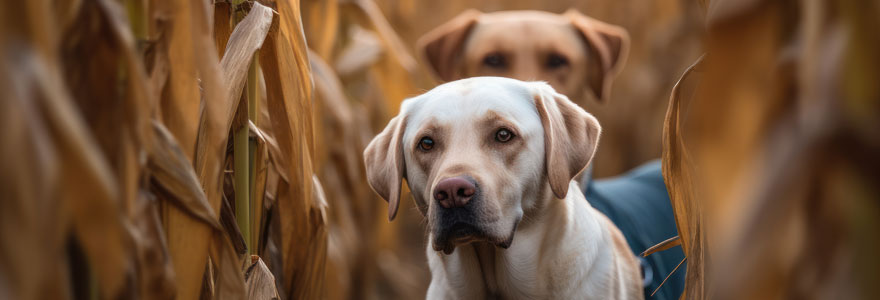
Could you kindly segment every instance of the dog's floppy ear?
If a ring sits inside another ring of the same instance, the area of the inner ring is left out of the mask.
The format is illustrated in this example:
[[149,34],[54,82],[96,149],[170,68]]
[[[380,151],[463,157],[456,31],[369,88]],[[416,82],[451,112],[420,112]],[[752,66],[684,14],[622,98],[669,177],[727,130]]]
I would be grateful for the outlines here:
[[585,111],[562,94],[558,93],[545,83],[535,83],[535,88],[533,93],[534,101],[544,129],[545,159],[545,167],[552,191],[558,199],[565,198],[571,180],[589,164],[596,150],[601,131],[601,127],[595,117]]
[[376,193],[389,203],[388,214],[389,220],[393,220],[396,216],[400,200],[402,181],[406,176],[402,141],[406,120],[406,115],[402,114],[393,118],[382,132],[371,141],[364,152],[364,158],[368,183]]
[[474,9],[469,9],[448,22],[438,27],[424,35],[417,41],[416,49],[427,61],[430,67],[434,72],[435,76],[444,81],[451,81],[457,79],[461,53],[465,41],[482,13]]
[[582,34],[587,43],[591,71],[587,79],[587,83],[595,98],[599,101],[604,102],[610,97],[611,83],[625,63],[629,48],[630,39],[626,30],[621,27],[602,22],[587,16],[574,9],[569,9],[565,14],[569,19],[574,27]]

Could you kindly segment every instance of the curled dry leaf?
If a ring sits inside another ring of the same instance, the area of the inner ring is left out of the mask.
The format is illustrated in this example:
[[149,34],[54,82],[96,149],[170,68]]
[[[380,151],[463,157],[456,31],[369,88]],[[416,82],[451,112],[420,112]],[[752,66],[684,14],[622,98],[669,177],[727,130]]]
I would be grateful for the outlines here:
[[688,261],[686,272],[685,288],[681,299],[704,299],[706,295],[704,284],[705,263],[703,259],[703,250],[705,246],[705,240],[703,236],[700,203],[695,200],[693,184],[694,180],[691,160],[683,138],[685,109],[692,95],[694,75],[698,73],[701,59],[688,68],[672,91],[663,131],[663,145],[662,170],[673,209],[682,249]]
[[137,255],[136,271],[138,283],[137,295],[146,299],[169,299],[175,297],[177,290],[176,279],[164,232],[159,212],[158,199],[146,191],[142,191],[132,210],[131,225],[129,230],[134,238]]
[[168,200],[179,207],[183,212],[190,214],[214,229],[221,229],[217,216],[209,204],[191,164],[177,144],[175,139],[162,123],[154,121],[153,124],[156,140],[149,153],[148,166],[153,182],[168,194]]
[[267,181],[270,165],[268,141],[266,137],[261,131],[253,122],[249,122],[249,134],[251,139],[255,140],[254,157],[254,168],[255,172],[254,185],[255,189],[251,193],[252,197],[253,217],[251,221],[251,227],[254,233],[250,242],[251,247],[258,248],[259,245],[262,220],[264,212],[264,201],[266,194]]
[[200,18],[195,16],[202,14],[203,7],[195,1],[179,1],[168,0],[159,2],[158,6],[165,6],[171,17],[167,56],[170,69],[168,80],[169,90],[167,95],[162,99],[160,108],[163,121],[179,142],[185,154],[191,161],[194,159],[198,126],[198,121],[200,116],[199,105],[200,94],[199,87],[199,73],[204,70],[199,68],[197,57],[212,49],[199,44],[199,39],[195,36],[200,32],[196,29],[202,24],[195,24]]
[[242,270],[242,260],[236,251],[229,237],[226,233],[219,231],[215,231],[213,235],[213,239],[210,250],[211,256],[214,263],[214,270],[216,274],[216,280],[214,283],[214,291],[215,299],[245,299],[246,291],[244,277]]
[[[377,85],[382,92],[385,102],[377,105],[387,110],[382,113],[381,122],[385,122],[393,114],[399,110],[399,106],[403,99],[412,95],[415,90],[418,67],[416,60],[409,52],[400,38],[394,31],[380,9],[375,2],[368,0],[355,0],[340,3],[342,16],[352,19],[359,26],[373,32],[381,42],[383,54],[379,62],[370,65],[370,69],[377,70],[370,75],[376,76],[376,81],[372,83]],[[348,67],[340,65],[340,70]]]
[[64,206],[55,204],[57,196],[54,187],[58,185],[59,159],[53,140],[40,112],[39,104],[46,95],[36,76],[40,74],[32,64],[37,58],[31,56],[36,51],[25,46],[18,46],[16,51],[0,51],[0,87],[4,92],[4,101],[0,101],[0,137],[4,141],[0,147],[0,191],[6,199],[0,202],[0,290],[0,294],[14,298],[62,298],[65,294],[62,270],[53,267],[65,264],[64,258],[57,254],[64,245],[69,227]]
[[251,264],[245,272],[245,278],[247,286],[247,299],[257,299],[262,300],[281,299],[275,286],[275,279],[267,266],[259,256],[253,255],[250,260]]
[[681,240],[679,236],[674,237],[670,238],[659,243],[647,249],[640,254],[640,256],[645,257],[654,253],[666,250],[676,246],[681,246]]

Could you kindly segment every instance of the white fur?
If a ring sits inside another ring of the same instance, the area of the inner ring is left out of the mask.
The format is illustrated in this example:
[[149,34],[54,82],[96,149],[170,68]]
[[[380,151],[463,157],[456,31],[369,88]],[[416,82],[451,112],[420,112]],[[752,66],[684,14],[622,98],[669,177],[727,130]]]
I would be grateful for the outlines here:
[[[505,200],[498,203],[499,219],[494,225],[498,232],[511,232],[517,216],[523,217],[516,230],[513,242],[508,249],[496,248],[492,243],[480,242],[460,245],[449,255],[433,250],[430,235],[427,253],[432,279],[427,295],[427,299],[480,299],[493,298],[518,299],[639,299],[643,297],[640,282],[638,263],[623,240],[621,234],[608,219],[589,205],[575,182],[571,182],[565,199],[556,199],[546,181],[544,159],[544,132],[533,95],[537,92],[552,90],[547,84],[526,82],[496,77],[478,77],[444,84],[423,95],[405,101],[400,112],[408,117],[402,140],[404,149],[419,138],[418,132],[424,123],[430,120],[447,126],[456,140],[447,142],[449,147],[460,153],[476,153],[484,150],[473,135],[474,122],[490,110],[513,122],[526,142],[515,168],[502,170],[495,182],[490,178],[486,186],[501,185],[514,192],[503,193]],[[425,208],[428,216],[438,206],[430,204],[431,175],[416,167],[412,151],[404,151],[407,181],[418,205]],[[467,161],[471,155],[444,155],[442,159]]]

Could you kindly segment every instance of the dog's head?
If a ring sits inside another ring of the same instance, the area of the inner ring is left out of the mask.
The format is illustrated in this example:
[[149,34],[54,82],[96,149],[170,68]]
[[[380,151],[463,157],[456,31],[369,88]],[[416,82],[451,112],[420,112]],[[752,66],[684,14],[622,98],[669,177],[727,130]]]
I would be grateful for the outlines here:
[[426,60],[438,78],[445,81],[477,76],[499,76],[525,80],[539,80],[549,82],[557,91],[580,100],[589,91],[596,99],[603,101],[609,97],[612,79],[622,67],[628,50],[629,38],[625,29],[590,18],[575,10],[570,10],[562,15],[536,11],[510,11],[485,14],[475,10],[469,10],[423,36],[418,42],[417,50]]
[[425,216],[434,249],[450,253],[456,246],[474,241],[485,241],[504,248],[509,247],[520,220],[535,216],[549,199],[566,197],[571,179],[585,168],[595,152],[601,128],[594,117],[542,82],[527,82],[497,77],[477,77],[448,83],[404,102],[400,112],[368,146],[364,153],[368,182],[378,194],[389,202],[389,220],[394,218],[398,209],[402,179],[406,179],[419,211]]

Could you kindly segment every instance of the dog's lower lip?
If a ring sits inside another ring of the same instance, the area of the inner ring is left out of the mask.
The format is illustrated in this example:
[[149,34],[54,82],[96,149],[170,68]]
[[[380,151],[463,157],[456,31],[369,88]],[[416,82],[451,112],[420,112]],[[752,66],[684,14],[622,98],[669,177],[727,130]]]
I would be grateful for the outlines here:
[[438,239],[434,241],[434,250],[443,252],[447,255],[451,254],[457,246],[469,244],[475,242],[486,242],[503,249],[507,249],[511,246],[520,221],[522,217],[517,217],[510,234],[505,238],[495,238],[485,235],[478,227],[466,222],[457,222],[450,226],[440,234]]
[[508,249],[511,245],[517,229],[521,217],[519,217],[515,223],[514,222],[513,228],[510,234],[507,239],[506,239],[500,243],[496,244],[500,247],[504,249]]
[[455,247],[484,239],[485,239],[480,229],[476,226],[466,222],[457,222],[437,234],[437,238],[434,242],[434,251],[441,251],[448,255],[452,253]]

